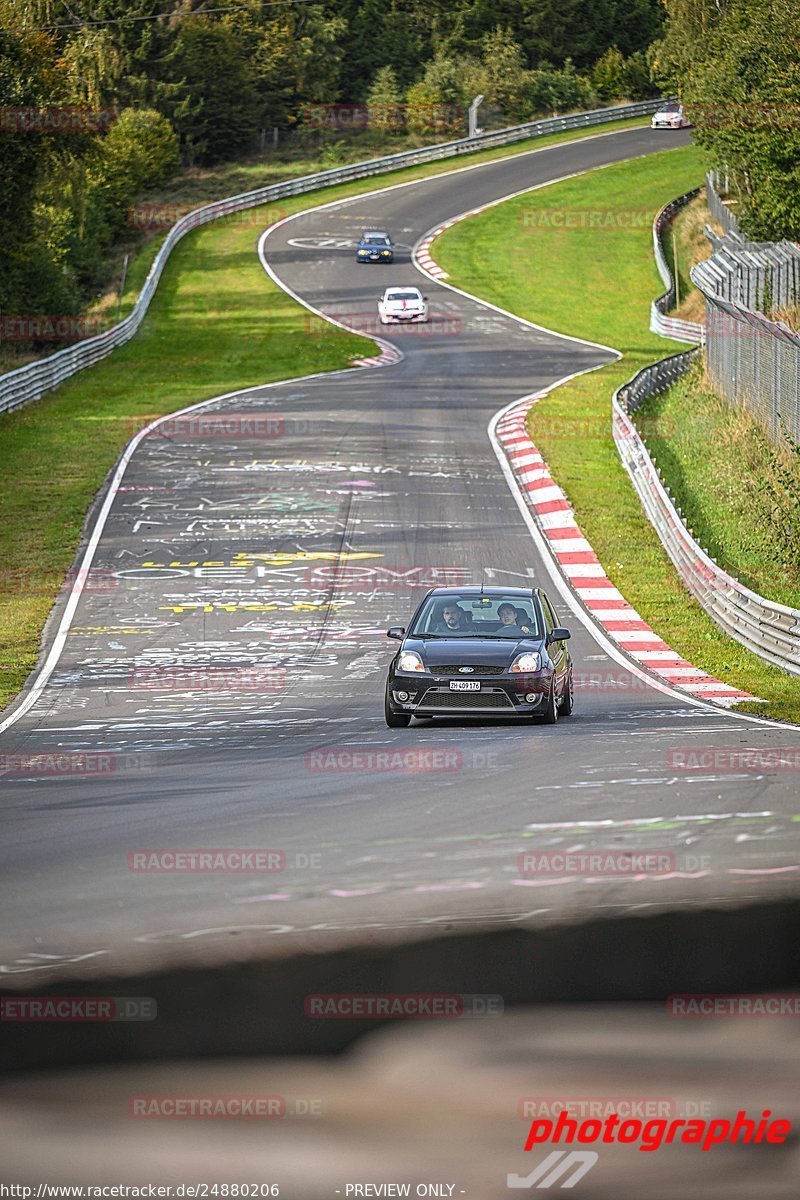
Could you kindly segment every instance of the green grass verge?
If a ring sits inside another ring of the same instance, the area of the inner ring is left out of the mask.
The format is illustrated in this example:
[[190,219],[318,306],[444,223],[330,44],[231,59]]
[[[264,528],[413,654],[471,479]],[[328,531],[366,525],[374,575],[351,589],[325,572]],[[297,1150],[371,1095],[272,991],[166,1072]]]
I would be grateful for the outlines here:
[[[613,581],[649,624],[678,652],[713,675],[766,700],[766,705],[740,705],[777,719],[800,721],[800,691],[794,678],[765,663],[722,633],[686,592],[643,511],[619,459],[610,430],[611,393],[643,365],[680,348],[648,331],[650,300],[663,289],[653,261],[650,221],[661,206],[702,179],[705,165],[700,151],[690,146],[597,170],[516,198],[456,225],[436,241],[432,253],[455,285],[546,327],[612,346],[624,354],[619,361],[558,388],[532,408],[529,420],[530,434],[574,506],[578,520]],[[640,426],[649,439],[656,418],[643,417]]]
[[[791,443],[774,444],[757,421],[743,408],[735,410],[709,388],[700,368],[640,410],[648,422],[648,445],[697,539],[720,564],[753,590],[778,602],[800,610],[800,453]],[[697,454],[697,446],[703,446],[702,456]]]
[[[373,341],[329,327],[323,332],[308,323],[308,313],[268,280],[255,255],[259,214],[265,224],[276,218],[275,205],[252,211],[246,223],[215,222],[186,236],[172,254],[141,330],[128,345],[33,405],[0,417],[0,633],[0,709],[12,699],[37,661],[43,625],[75,555],[87,509],[132,433],[148,417],[162,415],[214,395],[280,379],[346,367],[354,356],[374,353]],[[397,183],[452,171],[464,165],[464,157],[395,172],[280,202],[280,215]],[[468,156],[469,165],[605,132],[641,125],[641,120],[626,120],[604,127],[568,132]],[[199,202],[265,183],[263,166],[251,164],[233,177],[229,168],[204,184],[203,194],[191,197]],[[159,232],[130,263],[122,311],[129,311],[164,234]],[[189,199],[178,192],[169,197],[170,204]],[[314,168],[306,161],[302,173]]]

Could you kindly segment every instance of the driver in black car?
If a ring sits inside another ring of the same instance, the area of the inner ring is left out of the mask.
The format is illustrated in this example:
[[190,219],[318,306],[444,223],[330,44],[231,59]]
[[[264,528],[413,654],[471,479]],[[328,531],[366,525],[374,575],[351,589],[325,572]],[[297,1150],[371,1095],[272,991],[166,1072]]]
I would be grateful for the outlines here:
[[521,636],[531,634],[531,627],[526,623],[527,619],[523,610],[517,608],[509,602],[500,605],[498,612],[501,623],[501,629],[497,631],[508,635],[516,633]]
[[466,632],[469,628],[468,614],[455,603],[447,603],[442,610],[440,618],[433,630],[437,633],[458,632]]

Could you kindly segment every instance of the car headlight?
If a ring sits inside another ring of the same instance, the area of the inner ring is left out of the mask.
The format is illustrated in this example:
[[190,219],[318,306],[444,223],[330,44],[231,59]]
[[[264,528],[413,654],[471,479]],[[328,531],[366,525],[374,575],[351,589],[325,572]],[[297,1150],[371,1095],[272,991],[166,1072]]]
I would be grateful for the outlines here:
[[541,670],[541,655],[537,652],[527,652],[518,656],[511,666],[510,671],[517,673],[526,673]]
[[409,672],[416,671],[424,671],[425,668],[421,658],[416,652],[410,651],[406,651],[400,654],[399,665],[400,670]]
[[390,252],[388,249],[381,251],[382,255],[387,256],[391,253]]

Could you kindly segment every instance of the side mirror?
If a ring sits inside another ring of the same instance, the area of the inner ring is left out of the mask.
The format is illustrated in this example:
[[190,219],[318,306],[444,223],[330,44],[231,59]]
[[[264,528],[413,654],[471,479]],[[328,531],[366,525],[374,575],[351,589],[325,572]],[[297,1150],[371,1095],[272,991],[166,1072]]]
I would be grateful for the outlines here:
[[562,627],[555,627],[549,634],[547,638],[548,643],[565,641],[570,639],[571,633],[569,629]]
[[405,627],[393,627],[388,629],[386,635],[389,638],[397,640],[402,640],[405,634]]
[[423,300],[424,302],[428,302],[429,299],[428,296],[423,296]]

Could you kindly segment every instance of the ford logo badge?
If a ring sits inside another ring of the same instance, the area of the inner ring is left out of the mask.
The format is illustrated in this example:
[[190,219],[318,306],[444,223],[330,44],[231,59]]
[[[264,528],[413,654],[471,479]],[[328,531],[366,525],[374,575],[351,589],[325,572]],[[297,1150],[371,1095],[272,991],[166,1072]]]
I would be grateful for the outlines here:
[[473,673],[473,667],[467,666],[463,666],[458,670],[462,673]]

